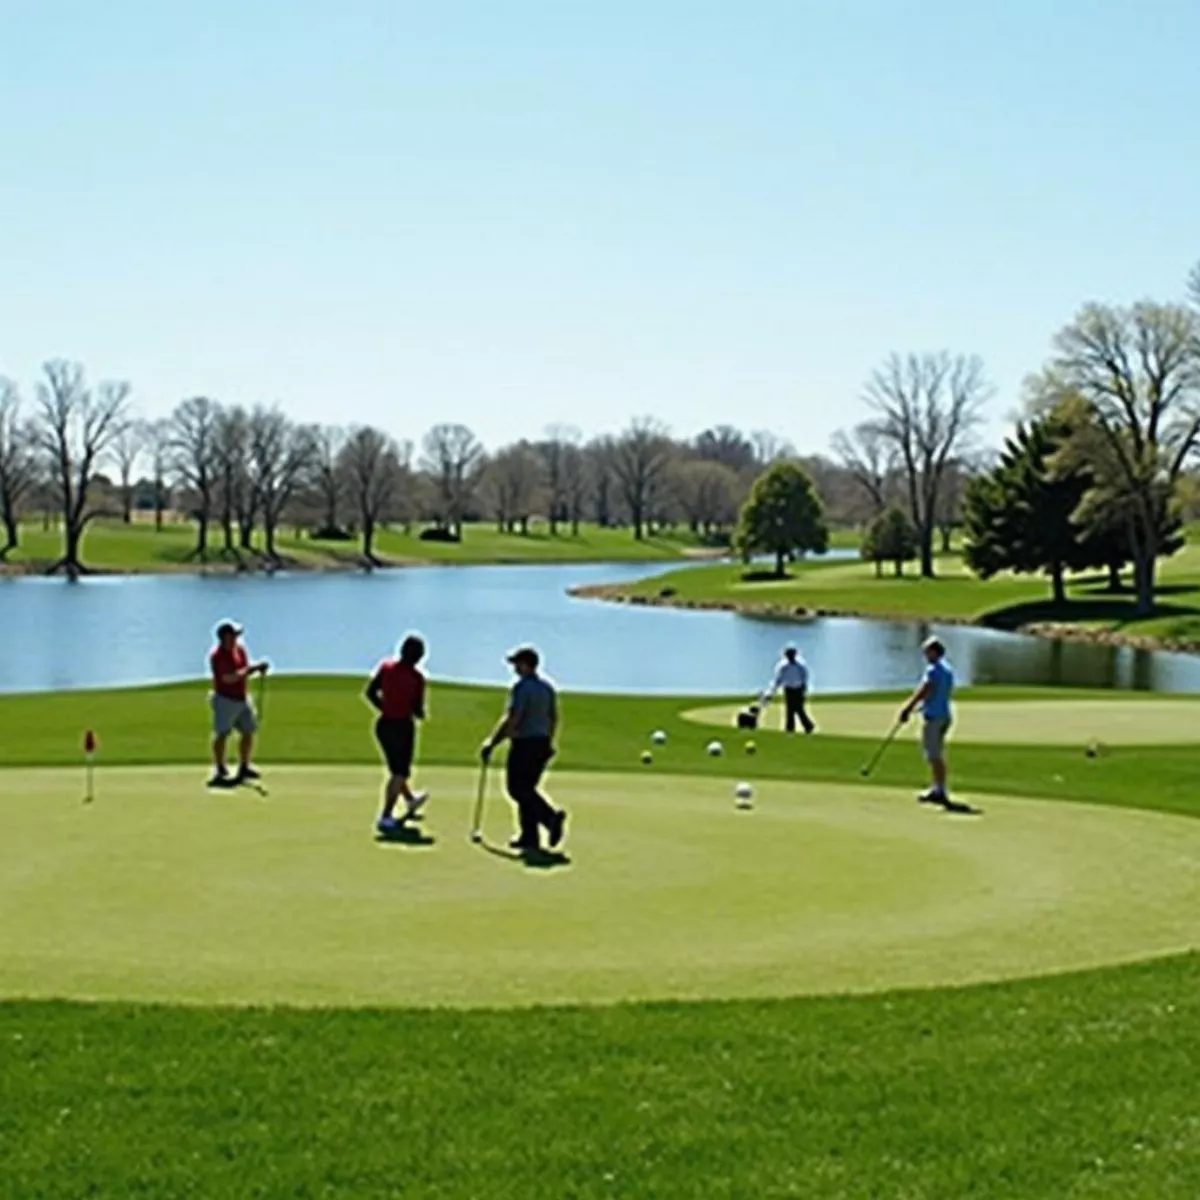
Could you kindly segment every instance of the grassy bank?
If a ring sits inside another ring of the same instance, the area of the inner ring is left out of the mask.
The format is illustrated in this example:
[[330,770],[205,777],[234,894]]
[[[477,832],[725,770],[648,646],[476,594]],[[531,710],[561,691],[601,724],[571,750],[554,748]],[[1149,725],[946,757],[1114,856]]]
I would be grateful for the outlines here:
[[611,598],[653,603],[720,607],[749,612],[850,614],[919,620],[971,622],[1009,630],[1058,624],[1099,635],[1112,634],[1167,643],[1200,644],[1200,545],[1194,541],[1161,565],[1158,605],[1153,616],[1138,616],[1131,592],[1109,593],[1106,579],[1084,574],[1069,580],[1067,602],[1060,605],[1051,600],[1045,579],[1007,574],[985,581],[971,575],[958,556],[942,556],[937,562],[937,579],[920,579],[911,566],[901,578],[888,571],[878,577],[872,565],[859,562],[801,563],[793,566],[785,580],[764,577],[760,571],[750,574],[739,564],[718,564],[665,572],[632,584],[601,590]]
[[[667,561],[703,552],[698,540],[685,531],[657,535],[638,542],[629,529],[609,529],[584,524],[576,537],[566,526],[552,537],[544,524],[534,523],[528,535],[501,533],[491,524],[469,524],[460,543],[429,542],[399,529],[382,529],[376,537],[375,554],[384,565],[584,562]],[[210,530],[210,552],[203,563],[195,557],[195,526],[174,520],[158,532],[150,521],[140,519],[128,525],[108,519],[92,522],[85,535],[82,554],[88,569],[110,572],[153,572],[212,569],[256,568],[262,562],[258,553],[229,554],[220,549],[221,531]],[[296,569],[351,569],[361,562],[358,542],[316,540],[288,528],[277,535],[277,552]],[[22,526],[20,546],[0,569],[37,572],[53,564],[62,552],[61,534],[36,524]],[[256,532],[254,543],[261,548],[262,536]]]

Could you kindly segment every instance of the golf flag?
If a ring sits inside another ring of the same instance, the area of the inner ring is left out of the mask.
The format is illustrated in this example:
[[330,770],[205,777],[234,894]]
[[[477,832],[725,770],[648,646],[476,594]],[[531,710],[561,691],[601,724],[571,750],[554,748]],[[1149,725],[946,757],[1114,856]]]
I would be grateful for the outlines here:
[[89,804],[94,798],[94,757],[97,744],[95,735],[93,730],[89,729],[84,733],[83,746],[85,756],[86,788],[84,802]]

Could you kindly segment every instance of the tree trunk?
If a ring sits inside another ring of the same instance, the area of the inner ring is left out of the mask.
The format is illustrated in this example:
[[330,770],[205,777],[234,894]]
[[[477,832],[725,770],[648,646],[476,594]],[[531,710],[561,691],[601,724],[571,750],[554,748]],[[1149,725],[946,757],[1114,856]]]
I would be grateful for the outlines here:
[[277,557],[275,549],[275,521],[264,516],[265,556],[269,559],[274,559]]
[[578,539],[580,532],[580,519],[578,515],[573,515],[571,521],[572,536]]
[[1136,592],[1136,611],[1139,616],[1149,616],[1154,610],[1155,604],[1154,595],[1156,558],[1153,552],[1146,550],[1138,550],[1134,562],[1134,573]]
[[373,542],[375,530],[375,522],[364,513],[362,527],[363,556],[370,564],[375,564],[376,560],[373,551]]
[[903,573],[903,559],[899,558],[894,560],[894,573],[897,578],[902,577]]
[[64,554],[61,564],[70,575],[78,572],[82,567],[80,553],[83,530],[82,523],[75,521],[68,521],[64,527]]
[[942,554],[951,554],[952,546],[953,526],[947,525],[942,527],[941,531],[942,545]]
[[1065,604],[1066,598],[1063,566],[1061,562],[1053,562],[1050,568],[1053,602],[1060,607]]
[[921,577],[933,580],[935,576],[933,545],[933,528],[926,526],[919,530],[920,540],[920,563]]
[[877,579],[882,577],[883,573],[883,560],[878,558],[874,559],[875,575]]
[[1114,594],[1119,593],[1122,589],[1121,574],[1122,564],[1118,562],[1108,564],[1108,581],[1107,590]]
[[207,552],[208,524],[208,514],[203,509],[197,518],[197,541],[195,551],[195,556],[203,560],[206,556]]
[[132,520],[132,490],[128,484],[122,484],[122,513],[123,523],[127,525],[131,524]]
[[161,533],[163,528],[164,511],[163,494],[163,488],[160,480],[155,487],[155,526],[156,532]]
[[634,538],[637,542],[644,540],[643,516],[640,509],[635,508],[632,513],[632,519]]
[[778,578],[784,578],[786,573],[785,568],[786,551],[782,549],[776,549],[776,566],[775,573]]

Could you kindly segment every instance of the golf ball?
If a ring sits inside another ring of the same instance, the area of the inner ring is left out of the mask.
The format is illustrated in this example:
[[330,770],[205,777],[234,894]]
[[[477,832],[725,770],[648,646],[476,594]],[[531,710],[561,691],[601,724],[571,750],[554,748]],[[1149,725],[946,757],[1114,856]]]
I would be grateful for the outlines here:
[[648,751],[644,751],[641,755],[641,761],[643,765],[651,765],[653,761],[653,755]]
[[667,737],[665,731],[657,730],[652,735],[652,742],[656,745],[662,745],[666,743]]
[[721,742],[714,740],[709,743],[707,747],[707,752],[709,756],[717,757],[723,753],[723,747]]
[[750,808],[753,797],[753,787],[747,782],[739,782],[735,788],[735,797],[739,808]]
[[483,837],[481,832],[476,831],[471,834],[471,841],[476,844],[482,843]]
[[745,752],[749,755],[755,754],[757,749],[756,743],[752,740],[746,742],[745,747]]

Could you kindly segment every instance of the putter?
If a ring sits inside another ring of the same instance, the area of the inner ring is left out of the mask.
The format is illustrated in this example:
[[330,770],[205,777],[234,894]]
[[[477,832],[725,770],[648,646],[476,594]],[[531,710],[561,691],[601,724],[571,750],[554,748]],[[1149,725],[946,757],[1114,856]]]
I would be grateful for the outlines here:
[[883,756],[898,734],[905,722],[897,720],[870,759],[860,770],[860,775],[864,778],[869,777],[878,765]]
[[485,760],[481,765],[470,836],[470,841],[475,844],[483,843],[482,823],[486,793],[489,763]]

